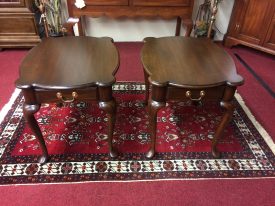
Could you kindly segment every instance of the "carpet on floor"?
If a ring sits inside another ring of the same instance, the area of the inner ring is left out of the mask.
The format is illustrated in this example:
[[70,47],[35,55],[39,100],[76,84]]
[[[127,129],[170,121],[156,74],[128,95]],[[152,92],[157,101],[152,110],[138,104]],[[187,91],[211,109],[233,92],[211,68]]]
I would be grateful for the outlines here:
[[[244,101],[247,106],[251,111],[255,117],[268,132],[274,142],[275,140],[275,126],[274,128],[275,117],[274,113],[275,109],[275,99],[270,94],[260,83],[253,75],[239,60],[234,54],[235,48],[231,49],[225,48],[227,52],[231,55],[234,60],[235,64],[236,64],[237,72],[244,77],[245,81],[244,85],[240,86],[237,90],[241,95]],[[264,63],[264,57],[258,59],[258,61]],[[249,48],[243,48],[242,51],[245,52],[246,50],[250,51]],[[269,76],[275,81],[274,74]],[[263,52],[261,56],[264,56]]]
[[19,65],[25,55],[27,54],[28,50],[24,49],[19,49],[15,50],[8,50],[0,51],[0,72],[1,70],[0,77],[0,112],[3,106],[8,102],[15,87],[14,83],[18,76],[18,71]]
[[39,183],[102,181],[126,181],[169,179],[252,178],[275,177],[275,156],[268,144],[270,137],[251,122],[243,108],[241,97],[237,95],[238,100],[233,100],[236,106],[233,119],[227,128],[218,146],[222,153],[222,159],[213,159],[210,150],[212,137],[218,124],[221,119],[222,111],[216,102],[207,102],[201,107],[192,106],[189,102],[168,102],[167,106],[158,112],[157,144],[156,148],[157,152],[154,158],[150,160],[145,158],[145,153],[149,147],[150,136],[148,132],[148,118],[144,101],[145,86],[141,83],[126,83],[120,82],[114,85],[114,96],[118,104],[117,118],[113,142],[120,154],[117,159],[113,159],[108,156],[106,137],[106,114],[98,108],[97,104],[86,102],[75,102],[60,108],[53,104],[44,104],[36,115],[50,154],[50,162],[43,165],[36,163],[40,153],[39,145],[24,119],[22,112],[23,96],[19,94],[0,127],[0,184],[16,184]]
[[232,50],[237,57],[238,59],[244,66],[254,77],[265,90],[274,98],[275,98],[275,83],[274,79],[275,73],[275,57],[271,55],[268,55],[258,51],[244,47],[238,46],[240,47],[234,47]]

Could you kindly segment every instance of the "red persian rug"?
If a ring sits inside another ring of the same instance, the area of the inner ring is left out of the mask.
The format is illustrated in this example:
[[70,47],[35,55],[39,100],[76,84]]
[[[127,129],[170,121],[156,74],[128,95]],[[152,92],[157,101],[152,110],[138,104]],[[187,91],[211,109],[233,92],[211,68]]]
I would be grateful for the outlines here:
[[140,83],[117,83],[113,88],[118,107],[114,138],[114,145],[120,153],[118,159],[113,159],[108,156],[106,137],[106,114],[98,108],[97,103],[85,102],[77,102],[58,107],[54,104],[43,104],[36,116],[45,139],[50,156],[50,162],[43,165],[36,163],[40,153],[39,145],[23,117],[22,110],[23,98],[20,92],[12,107],[2,122],[0,129],[0,184],[52,183],[57,182],[108,181],[122,181],[168,179],[236,178],[275,177],[275,156],[271,149],[268,145],[274,146],[266,133],[262,130],[258,131],[259,125],[252,123],[241,105],[241,101],[233,100],[236,106],[233,119],[225,131],[223,138],[218,147],[222,153],[222,159],[214,159],[210,153],[211,140],[218,124],[221,119],[222,112],[217,102],[209,102],[201,106],[194,106],[187,102],[168,102],[166,107],[158,112],[158,119],[156,156],[150,160],[144,156],[149,147],[150,136],[148,132],[148,117],[144,101],[144,85]]

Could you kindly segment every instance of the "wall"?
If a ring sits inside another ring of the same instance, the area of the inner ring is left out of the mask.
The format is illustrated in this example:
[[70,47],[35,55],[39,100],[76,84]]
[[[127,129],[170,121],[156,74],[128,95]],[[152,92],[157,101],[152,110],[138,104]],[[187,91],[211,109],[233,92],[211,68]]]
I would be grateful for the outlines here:
[[[86,18],[85,22],[87,34],[91,36],[101,37],[102,36],[108,36],[112,37],[116,41],[142,41],[143,38],[150,36],[158,37],[165,36],[173,36],[175,33],[176,23],[175,19],[171,20],[155,19],[145,19],[139,18],[133,19],[125,18],[113,19],[105,17],[101,17],[99,18]],[[218,40],[222,40],[224,35],[227,30],[234,2],[234,0],[223,0],[220,4],[215,25],[221,33],[217,32],[215,39]],[[198,7],[204,0],[195,0],[193,15],[193,19],[195,19],[197,13]],[[184,34],[185,30],[183,26],[180,33]]]
[[227,31],[230,19],[230,18],[234,4],[234,0],[223,0],[220,4],[218,10],[219,8],[216,18],[216,22],[215,24],[216,28],[221,32],[217,32],[216,35],[215,39],[222,40]]

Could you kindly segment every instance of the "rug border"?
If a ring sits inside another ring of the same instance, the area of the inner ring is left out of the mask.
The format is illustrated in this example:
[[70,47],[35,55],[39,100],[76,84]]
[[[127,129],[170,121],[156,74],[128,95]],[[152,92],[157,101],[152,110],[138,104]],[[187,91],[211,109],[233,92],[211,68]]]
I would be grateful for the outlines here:
[[[73,182],[65,182],[43,183],[34,183],[18,184],[14,184],[0,185],[0,187],[7,186],[16,186],[20,185],[24,186],[31,185],[41,185],[62,184],[81,184],[96,183],[100,182],[115,183],[119,182],[124,183],[145,182],[151,181],[149,182],[171,181],[186,181],[207,180],[211,180],[211,178],[191,178],[193,179],[186,178],[182,178],[180,179],[157,179],[135,180],[130,180],[116,181],[112,180],[100,181],[95,181]],[[247,116],[252,123],[265,141],[270,149],[275,155],[275,146],[273,141],[271,137],[268,133],[263,127],[256,119],[254,115],[252,114],[250,110],[246,105],[243,99],[240,94],[236,92],[235,97],[238,102],[242,108],[245,112]],[[9,101],[3,108],[0,112],[0,123],[2,122],[18,96],[20,94],[21,90],[16,88],[13,93]],[[250,177],[248,178],[215,178],[215,180],[238,180],[243,179],[247,180],[251,179],[255,180],[266,179],[275,179],[275,177]],[[145,84],[141,82],[140,82],[136,82],[138,83]]]
[[0,112],[0,124],[2,123],[9,110],[11,109],[13,104],[20,93],[22,91],[19,89],[15,88],[15,89],[12,94],[8,102],[9,103],[6,103],[3,107]]
[[237,91],[235,94],[235,97],[238,102],[242,108],[245,112],[248,117],[257,130],[265,141],[266,143],[273,153],[275,156],[275,145],[271,137],[267,131],[264,128],[256,119],[254,115],[253,115],[251,111],[245,103],[245,102],[242,97]]

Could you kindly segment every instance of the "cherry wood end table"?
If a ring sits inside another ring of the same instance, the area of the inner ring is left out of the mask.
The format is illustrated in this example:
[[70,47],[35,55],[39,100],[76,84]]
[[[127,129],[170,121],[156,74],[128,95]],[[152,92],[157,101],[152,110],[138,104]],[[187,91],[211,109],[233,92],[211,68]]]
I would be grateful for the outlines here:
[[114,76],[119,66],[119,55],[117,50],[113,43],[113,39],[106,37],[101,38],[89,37],[60,37],[58,38],[46,38],[39,44],[30,51],[21,64],[19,78],[16,82],[16,87],[22,89],[25,100],[23,108],[23,112],[25,118],[40,144],[42,155],[39,159],[39,163],[44,163],[48,161],[49,157],[45,142],[38,124],[34,116],[35,113],[38,112],[42,103],[55,103],[60,104],[64,102],[68,103],[80,100],[95,100],[99,102],[99,107],[107,113],[108,121],[108,139],[109,153],[111,157],[117,157],[117,152],[112,146],[112,139],[115,120],[116,104],[112,94],[112,86],[115,81]]
[[[224,50],[216,45],[208,39],[200,39],[181,37],[171,37],[153,38],[149,37],[144,39],[145,44],[142,50],[141,56],[144,70],[146,89],[146,102],[148,102],[148,107],[151,138],[151,145],[149,150],[146,154],[147,158],[152,158],[155,153],[156,132],[157,122],[157,112],[166,105],[166,100],[177,100],[182,101],[191,100],[193,103],[210,100],[216,100],[220,102],[220,106],[225,109],[225,113],[218,127],[212,140],[212,155],[216,158],[220,158],[220,153],[217,148],[217,144],[221,136],[224,129],[232,118],[234,107],[231,102],[234,96],[236,88],[244,83],[243,78],[236,73],[236,68],[233,60]],[[151,94],[149,100],[149,87],[151,86]]]

